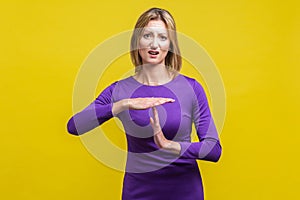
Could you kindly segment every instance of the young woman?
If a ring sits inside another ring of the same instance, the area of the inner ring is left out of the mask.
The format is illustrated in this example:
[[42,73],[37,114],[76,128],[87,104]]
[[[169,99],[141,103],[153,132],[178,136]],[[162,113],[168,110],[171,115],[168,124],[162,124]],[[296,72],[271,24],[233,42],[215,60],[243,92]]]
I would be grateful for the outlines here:
[[[194,79],[178,73],[181,67],[181,58],[177,40],[175,21],[170,13],[164,9],[154,8],[148,10],[140,16],[136,24],[131,40],[131,55],[132,61],[136,68],[136,73],[132,76],[113,83],[109,86],[86,108],[72,117],[69,121],[67,126],[69,133],[76,135],[82,134],[98,126],[113,117],[118,117],[122,122],[126,133],[128,153],[123,185],[122,200],[129,200],[141,199],[146,200],[164,200],[168,199],[177,200],[187,200],[204,199],[202,181],[196,159],[205,160],[215,162],[219,160],[221,153],[221,147],[218,135],[209,107],[205,93],[201,85]],[[191,132],[193,122],[200,142],[191,142]]]

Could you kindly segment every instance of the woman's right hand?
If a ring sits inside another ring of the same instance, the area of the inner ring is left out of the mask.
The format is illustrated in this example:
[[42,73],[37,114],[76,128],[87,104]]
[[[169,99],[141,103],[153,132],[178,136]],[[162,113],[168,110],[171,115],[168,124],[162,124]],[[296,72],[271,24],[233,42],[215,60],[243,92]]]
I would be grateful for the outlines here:
[[161,105],[165,103],[172,102],[176,101],[175,100],[170,98],[154,97],[149,98],[145,97],[147,98],[133,98],[127,99],[128,103],[128,107],[129,109],[140,110],[147,109],[156,106]]
[[166,103],[170,102],[174,102],[175,100],[170,98],[154,97],[146,97],[144,98],[134,98],[124,99],[114,103],[112,108],[112,112],[114,116],[123,111],[127,109],[142,110],[146,109]]

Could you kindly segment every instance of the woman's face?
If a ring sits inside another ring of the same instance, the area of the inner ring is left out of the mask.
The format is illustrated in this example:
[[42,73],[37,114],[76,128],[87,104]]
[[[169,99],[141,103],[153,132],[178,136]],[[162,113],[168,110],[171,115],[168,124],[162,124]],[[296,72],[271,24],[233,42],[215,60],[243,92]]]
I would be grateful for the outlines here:
[[143,33],[142,31],[142,36],[139,42],[138,49],[139,55],[141,56],[143,65],[144,64],[165,64],[165,58],[167,55],[170,45],[170,40],[168,35],[168,31],[165,24],[162,20],[151,20],[145,27]]

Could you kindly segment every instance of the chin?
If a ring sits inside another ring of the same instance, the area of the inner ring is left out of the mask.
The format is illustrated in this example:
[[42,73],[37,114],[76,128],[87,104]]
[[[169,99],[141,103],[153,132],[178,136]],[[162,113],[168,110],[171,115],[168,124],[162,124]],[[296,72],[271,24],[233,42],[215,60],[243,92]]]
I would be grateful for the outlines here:
[[156,65],[160,65],[165,63],[163,62],[155,61],[157,62],[153,61],[152,62],[151,61],[143,63],[144,64]]

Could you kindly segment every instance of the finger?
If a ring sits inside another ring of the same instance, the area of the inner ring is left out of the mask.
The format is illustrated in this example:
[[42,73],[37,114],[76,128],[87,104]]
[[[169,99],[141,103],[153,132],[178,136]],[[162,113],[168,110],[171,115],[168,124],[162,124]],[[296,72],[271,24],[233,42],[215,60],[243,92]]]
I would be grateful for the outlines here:
[[167,102],[167,99],[160,99],[158,100],[159,104],[163,104]]
[[159,125],[160,127],[159,122],[159,118],[158,113],[156,107],[152,107],[153,115],[153,120],[154,126],[158,127]]
[[168,98],[161,98],[157,101],[159,101],[160,105],[165,103],[169,103],[170,102],[171,103],[175,101],[174,99]]
[[157,100],[152,103],[152,107],[156,106],[161,105],[161,102],[158,100]]
[[144,97],[146,98],[141,98],[139,99],[143,99],[151,101],[161,100],[170,101],[175,101],[175,100],[171,98],[159,97]]
[[143,103],[144,105],[143,104],[144,108],[145,109],[146,109],[150,108],[154,106],[156,106],[155,103],[156,99],[155,101],[155,98],[145,98]]
[[153,107],[152,108],[154,120],[156,123],[158,120],[158,113],[156,107],[155,106]]
[[169,98],[165,98],[163,99],[167,102],[175,102],[175,99]]
[[168,101],[162,98],[158,98],[154,100],[156,101],[154,103],[153,101],[153,106],[156,106],[161,105],[167,102]]
[[159,98],[162,99],[168,102],[170,101],[174,102],[176,100],[172,98],[167,98],[161,97],[163,98]]
[[161,105],[168,102],[174,102],[175,100],[171,98],[165,98],[159,97],[161,98],[154,97],[150,97],[152,98],[140,98],[140,101],[144,104],[142,109],[145,109],[156,106]]

